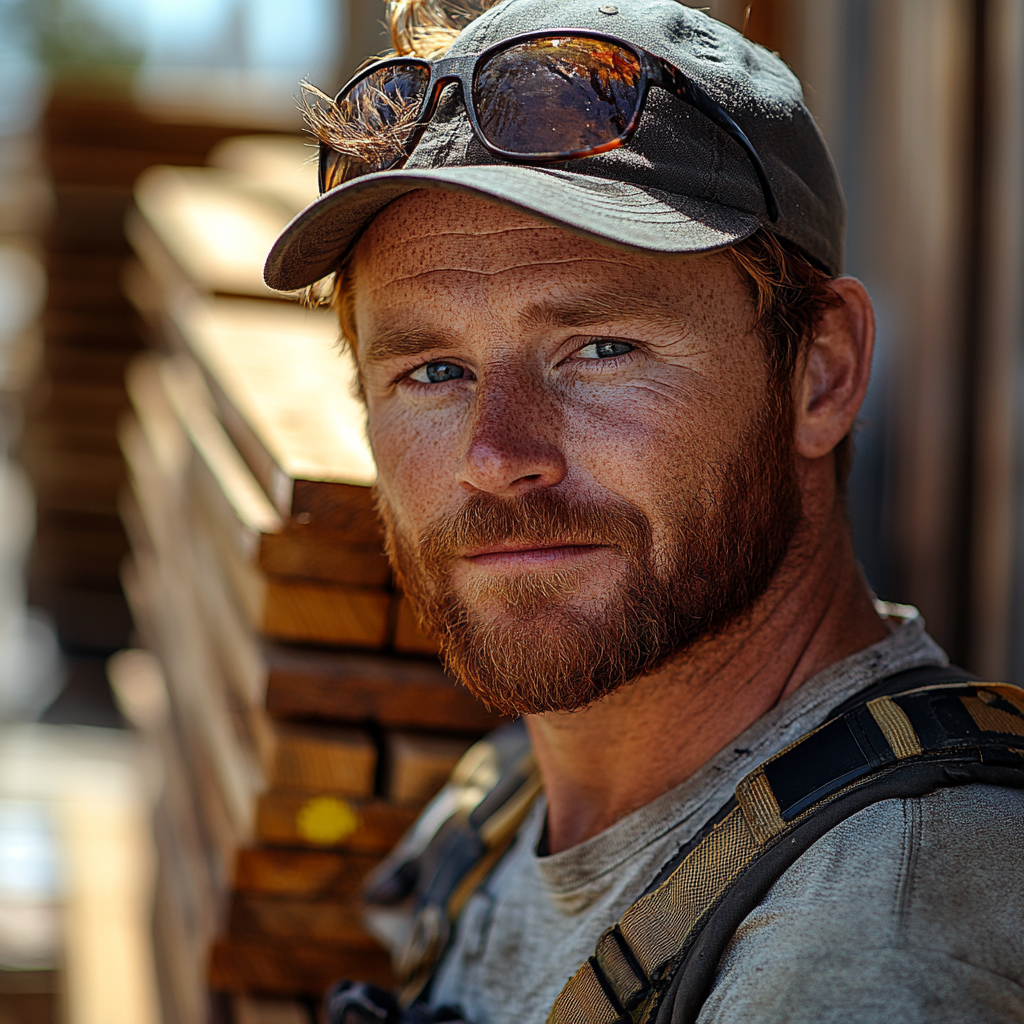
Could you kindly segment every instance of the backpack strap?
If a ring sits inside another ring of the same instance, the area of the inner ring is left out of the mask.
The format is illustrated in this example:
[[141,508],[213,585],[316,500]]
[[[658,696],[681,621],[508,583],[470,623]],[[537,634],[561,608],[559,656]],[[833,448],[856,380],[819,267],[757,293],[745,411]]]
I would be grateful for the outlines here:
[[405,1007],[426,996],[435,968],[450,939],[453,926],[470,896],[485,880],[506,851],[542,788],[525,725],[519,720],[494,731],[472,746],[460,760],[446,785],[429,804],[392,853],[369,875],[364,892],[367,922],[373,931],[391,946],[394,975],[403,985],[400,1000]]
[[662,871],[649,888],[598,941],[595,952],[567,983],[550,1011],[547,1024],[690,1024],[695,1021],[714,980],[718,960],[741,922],[804,851],[843,820],[881,799],[920,797],[941,787],[978,783],[1024,788],[1024,690],[1005,683],[979,683],[960,669],[929,667],[893,676],[839,707],[835,716],[752,771],[736,786],[735,797]]

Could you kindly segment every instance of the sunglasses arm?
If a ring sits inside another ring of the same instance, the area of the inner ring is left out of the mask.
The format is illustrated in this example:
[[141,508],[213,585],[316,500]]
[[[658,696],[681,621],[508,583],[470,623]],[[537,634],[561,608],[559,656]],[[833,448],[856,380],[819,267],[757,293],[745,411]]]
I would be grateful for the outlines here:
[[734,139],[744,151],[755,172],[762,190],[768,216],[773,223],[778,221],[780,213],[778,203],[759,155],[747,136],[729,114],[699,86],[666,61],[657,60],[657,68],[660,74],[655,76],[654,84],[659,85],[691,105]]

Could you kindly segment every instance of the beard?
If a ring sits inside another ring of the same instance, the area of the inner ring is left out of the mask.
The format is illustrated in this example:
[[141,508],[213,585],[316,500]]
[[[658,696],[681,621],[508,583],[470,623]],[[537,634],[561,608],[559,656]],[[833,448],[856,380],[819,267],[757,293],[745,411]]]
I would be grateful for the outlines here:
[[[764,592],[788,548],[802,513],[793,455],[791,411],[781,395],[771,396],[732,454],[717,464],[703,464],[703,478],[665,491],[657,508],[667,524],[667,540],[655,551],[651,520],[639,506],[617,495],[597,501],[546,488],[508,499],[476,491],[457,511],[434,522],[417,539],[405,536],[384,496],[377,491],[390,560],[424,630],[438,640],[447,669],[491,708],[508,716],[579,710],[605,697],[740,619]],[[457,592],[451,574],[463,551],[504,545],[593,545],[610,549],[624,568],[598,602],[579,596],[588,581],[585,566],[512,573],[477,573]]]

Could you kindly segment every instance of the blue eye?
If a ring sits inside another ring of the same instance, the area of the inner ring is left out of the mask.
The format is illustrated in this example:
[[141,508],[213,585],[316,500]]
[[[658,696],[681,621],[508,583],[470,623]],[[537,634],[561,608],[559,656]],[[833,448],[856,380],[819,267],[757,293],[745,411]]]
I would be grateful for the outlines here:
[[605,359],[626,354],[634,349],[633,345],[627,342],[611,339],[598,339],[583,347],[577,352],[577,357],[585,359]]
[[423,383],[441,383],[457,379],[463,378],[466,372],[462,366],[443,361],[439,361],[426,364],[417,368],[409,374],[410,379]]

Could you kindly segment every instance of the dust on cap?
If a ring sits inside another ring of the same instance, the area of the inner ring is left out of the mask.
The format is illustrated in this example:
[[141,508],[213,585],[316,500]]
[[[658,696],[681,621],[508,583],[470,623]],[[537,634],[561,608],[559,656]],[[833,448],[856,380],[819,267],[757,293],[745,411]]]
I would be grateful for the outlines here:
[[612,34],[668,60],[698,84],[734,118],[758,152],[780,206],[778,221],[769,220],[763,192],[748,158],[738,144],[703,115],[662,88],[650,88],[639,128],[625,146],[599,155],[542,166],[517,163],[491,155],[474,135],[460,90],[447,88],[428,127],[402,168],[368,174],[330,190],[297,215],[278,238],[265,264],[265,281],[274,289],[291,290],[313,284],[336,268],[372,219],[389,203],[409,191],[428,188],[467,192],[498,202],[593,239],[644,252],[667,254],[711,252],[731,245],[764,228],[794,243],[832,276],[842,272],[846,210],[834,165],[814,120],[804,104],[799,81],[779,57],[704,13],[670,0],[505,0],[469,24],[452,45],[447,55],[474,54],[510,37],[536,30],[581,28]]

